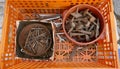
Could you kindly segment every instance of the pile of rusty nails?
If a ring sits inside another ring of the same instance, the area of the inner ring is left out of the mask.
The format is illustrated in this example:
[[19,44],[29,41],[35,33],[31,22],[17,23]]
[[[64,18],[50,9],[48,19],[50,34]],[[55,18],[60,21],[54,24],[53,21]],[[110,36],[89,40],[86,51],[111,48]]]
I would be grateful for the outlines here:
[[[26,39],[24,48],[20,50],[22,51],[20,52],[26,52],[24,53],[29,54],[27,51],[30,51],[30,53],[32,56],[38,56],[43,55],[42,52],[45,53],[46,51],[50,46],[52,41],[51,40],[50,32],[47,28],[46,26],[40,24],[36,24],[32,25],[33,24],[29,25],[32,26],[31,30],[29,32]],[[23,29],[26,30],[26,29],[27,28]],[[50,36],[47,36],[48,35]]]
[[[43,39],[43,38],[40,37],[44,37],[46,33],[39,32],[42,31],[40,30],[44,28],[32,28],[29,32],[27,39],[26,37],[25,47],[24,45],[25,48],[30,45],[32,45],[31,48],[34,54],[38,53],[37,52],[37,50],[35,50],[35,46],[38,46],[38,44],[43,47],[45,46],[43,45],[45,44],[41,43],[44,42],[47,43],[49,42],[47,42],[48,40],[49,39],[47,38]],[[39,41],[38,43],[38,38],[42,39],[41,40],[42,42],[41,41],[40,43]],[[34,44],[32,44],[32,42],[33,40]],[[32,39],[32,40],[31,42],[30,39]],[[33,36],[35,37],[30,37]],[[45,39],[47,39],[46,41]],[[33,32],[35,33],[32,33]],[[38,36],[35,36],[36,35]]]
[[75,12],[71,13],[69,17],[67,18],[66,23],[66,27],[65,28],[70,37],[71,37],[77,41],[80,42],[88,42],[92,40],[93,40],[99,36],[99,32],[100,26],[99,19],[92,15],[92,11],[91,13],[89,9],[88,9],[81,11],[80,12],[78,7],[77,10]]
[[62,18],[61,17],[57,18],[56,19],[54,18],[53,20],[49,21],[54,24],[56,28],[56,36],[58,37],[59,41],[59,42],[63,42],[67,41],[67,38],[66,38],[64,33],[62,31],[61,33],[62,27]]
[[[34,13],[32,15],[34,19],[35,20],[39,20],[41,22],[49,23],[53,23],[55,25],[56,29],[56,36],[58,37],[59,41],[60,42],[64,42],[66,40],[60,36],[65,34],[64,33],[59,31],[62,29],[62,19],[60,14],[52,14],[54,15],[50,14],[52,15],[47,14],[49,15],[44,14],[40,14]],[[30,17],[27,15],[25,18],[25,19],[30,20]]]

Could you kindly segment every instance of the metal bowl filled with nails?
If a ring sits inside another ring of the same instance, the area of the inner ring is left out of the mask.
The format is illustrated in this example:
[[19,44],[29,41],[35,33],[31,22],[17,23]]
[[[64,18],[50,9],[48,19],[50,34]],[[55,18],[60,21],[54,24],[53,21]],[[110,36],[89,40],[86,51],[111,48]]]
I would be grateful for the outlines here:
[[[47,23],[38,22],[36,21],[37,22],[33,21],[21,21],[17,31],[17,39],[16,37],[17,43],[16,42],[17,46],[17,55],[21,54],[20,57],[24,52],[25,56],[27,55],[36,57],[40,57],[43,58],[43,56],[47,57],[49,53],[50,55],[52,51],[49,50],[53,48],[53,42],[52,29],[52,25]],[[18,53],[19,49],[21,53]],[[23,55],[22,57],[24,57]]]
[[86,45],[91,44],[97,41],[102,38],[103,38],[103,37],[105,30],[105,25],[104,18],[100,12],[96,7],[90,5],[84,4],[79,4],[81,5],[77,5],[73,7],[66,11],[65,12],[63,18],[63,26],[62,24],[64,32],[67,38],[73,42],[78,45]]

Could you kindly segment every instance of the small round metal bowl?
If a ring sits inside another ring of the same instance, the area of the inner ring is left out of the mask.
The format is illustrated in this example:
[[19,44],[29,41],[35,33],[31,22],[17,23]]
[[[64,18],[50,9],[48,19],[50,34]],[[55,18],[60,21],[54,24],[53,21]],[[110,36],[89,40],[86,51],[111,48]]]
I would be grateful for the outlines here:
[[[67,38],[71,41],[78,45],[86,45],[91,44],[96,42],[100,39],[103,38],[105,30],[105,23],[104,18],[100,11],[95,7],[87,4],[82,4],[74,6],[63,13],[63,20],[62,24],[63,30]],[[99,29],[100,33],[99,36],[96,38],[90,41],[86,42],[80,42],[79,40],[79,42],[74,39],[71,37],[70,36],[66,30],[65,26],[66,28],[66,21],[68,17],[69,17],[71,13],[76,11],[77,8],[79,8],[79,11],[86,10],[84,9],[89,9],[94,15],[95,17],[99,18],[100,26],[100,31]]]

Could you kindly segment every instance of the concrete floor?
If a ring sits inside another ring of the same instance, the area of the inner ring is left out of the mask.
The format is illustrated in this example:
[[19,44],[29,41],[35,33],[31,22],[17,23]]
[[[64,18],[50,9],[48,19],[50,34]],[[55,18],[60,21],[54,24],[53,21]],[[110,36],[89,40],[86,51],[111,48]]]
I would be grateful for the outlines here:
[[[0,34],[3,32],[2,31],[2,26],[3,20],[4,10],[3,12],[4,8],[4,0],[0,0]],[[0,40],[1,38],[1,34],[0,36]]]
[[0,40],[1,42],[1,38],[2,34],[1,36],[2,32],[2,28],[3,18],[4,13],[3,9],[4,11],[4,6],[5,0],[0,0]]

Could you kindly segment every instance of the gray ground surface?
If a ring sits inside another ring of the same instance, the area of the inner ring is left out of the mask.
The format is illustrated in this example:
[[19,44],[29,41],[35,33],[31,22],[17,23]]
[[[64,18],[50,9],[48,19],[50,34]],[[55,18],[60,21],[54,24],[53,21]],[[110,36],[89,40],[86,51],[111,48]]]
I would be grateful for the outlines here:
[[4,9],[4,0],[0,0],[0,40],[1,38],[2,26],[3,21]]

